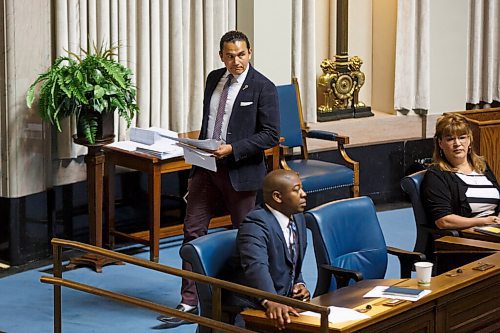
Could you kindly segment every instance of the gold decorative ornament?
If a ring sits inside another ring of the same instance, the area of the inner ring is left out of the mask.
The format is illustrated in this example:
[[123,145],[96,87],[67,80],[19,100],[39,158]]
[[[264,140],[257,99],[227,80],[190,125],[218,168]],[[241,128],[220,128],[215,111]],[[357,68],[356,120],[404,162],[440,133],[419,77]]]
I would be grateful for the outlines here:
[[[362,62],[361,58],[357,56],[353,56],[348,62],[340,63],[334,60],[326,59],[322,61],[321,66],[324,74],[319,77],[318,85],[324,88],[324,104],[318,108],[319,113],[332,112],[332,109],[355,107],[365,107],[365,104],[359,100],[359,92],[365,81],[365,75],[360,69]],[[346,68],[344,74],[336,68]]]
[[318,85],[323,91],[323,95],[324,103],[318,107],[317,114],[318,121],[323,121],[373,116],[371,108],[359,100],[359,92],[365,81],[365,75],[361,70],[362,60],[359,56],[354,56],[349,59],[347,53],[347,32],[348,0],[337,0],[337,54],[331,59],[325,59],[321,62],[320,67],[323,72],[318,81]]

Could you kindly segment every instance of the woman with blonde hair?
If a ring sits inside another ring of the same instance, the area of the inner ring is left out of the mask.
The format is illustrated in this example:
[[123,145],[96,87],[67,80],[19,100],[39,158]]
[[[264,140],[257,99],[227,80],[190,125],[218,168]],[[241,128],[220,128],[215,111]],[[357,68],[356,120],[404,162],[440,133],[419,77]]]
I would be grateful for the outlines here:
[[500,209],[500,187],[495,177],[483,157],[476,154],[472,146],[473,140],[472,131],[465,117],[455,112],[438,117],[434,139],[433,165],[426,172],[421,189],[422,199],[429,221],[433,221],[439,229],[461,229],[483,225],[500,223],[499,213]]

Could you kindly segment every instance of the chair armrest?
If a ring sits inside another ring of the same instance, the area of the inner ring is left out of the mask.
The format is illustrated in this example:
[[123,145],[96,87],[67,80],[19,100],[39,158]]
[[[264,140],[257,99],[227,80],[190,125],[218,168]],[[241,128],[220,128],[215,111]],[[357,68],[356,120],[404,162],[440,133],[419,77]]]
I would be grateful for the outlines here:
[[440,237],[445,236],[449,236],[460,237],[460,234],[458,230],[450,229],[434,229],[430,228],[432,233],[437,235]]
[[288,165],[286,161],[286,157],[288,154],[289,147],[280,144],[279,147],[279,163],[281,168],[285,170],[292,170]]
[[409,251],[404,250],[388,246],[387,249],[388,253],[397,256],[399,260],[400,264],[400,268],[401,278],[411,278],[411,272],[413,269],[413,263],[420,261],[425,261],[426,258],[425,254],[417,252]]
[[349,144],[349,137],[347,136],[340,135],[336,133],[322,130],[310,130],[306,132],[308,138],[312,138],[333,141],[337,142],[337,149],[342,159],[344,164],[349,168],[353,170],[354,176],[353,185],[351,189],[351,196],[355,197],[359,196],[359,163],[351,158],[346,151],[345,144]]
[[349,144],[349,137],[347,136],[340,135],[336,133],[322,130],[309,130],[307,133],[307,137],[310,138],[319,139],[337,142],[338,146],[338,150],[345,163],[347,163],[351,169],[355,170],[356,174],[358,171],[359,166],[359,162],[352,159],[347,153],[344,146],[345,144]]
[[351,278],[357,282],[363,280],[363,276],[361,272],[345,269],[325,264],[324,264],[319,267],[323,274],[327,274],[331,277],[332,273],[335,278],[338,288],[344,287],[348,285]]
[[436,239],[441,237],[446,236],[460,237],[460,234],[458,230],[450,229],[443,229],[433,228],[428,226],[424,226],[422,225],[421,227],[432,235],[433,239]]
[[271,148],[265,150],[265,157],[267,158],[268,166],[269,171],[278,169],[280,168],[280,164],[281,148],[278,143],[278,145],[276,145]]
[[343,136],[336,133],[322,130],[311,130],[307,131],[307,137],[309,138],[322,139],[322,140],[335,141],[340,142],[338,143],[342,145],[350,143],[349,142],[349,137],[347,136]]

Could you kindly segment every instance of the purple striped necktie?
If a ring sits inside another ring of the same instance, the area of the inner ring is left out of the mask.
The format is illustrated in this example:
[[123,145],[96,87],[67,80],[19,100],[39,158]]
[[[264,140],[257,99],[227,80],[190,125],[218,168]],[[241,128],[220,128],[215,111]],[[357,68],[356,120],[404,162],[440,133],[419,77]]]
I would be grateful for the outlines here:
[[222,90],[218,106],[217,111],[212,138],[218,140],[222,139],[221,138],[222,126],[223,119],[225,112],[225,108],[228,95],[228,91],[230,86],[232,82],[233,77],[232,73],[227,76],[227,80]]
[[289,245],[290,243],[289,250],[293,265],[292,267],[291,284],[289,293],[289,297],[293,295],[293,288],[295,280],[296,274],[297,274],[296,270],[298,255],[298,251],[297,244],[298,242],[297,227],[292,217],[289,222],[288,226],[289,232]]
[[298,254],[297,251],[297,228],[294,220],[290,219],[288,226],[290,232],[289,235],[289,242],[290,246],[289,249],[292,260],[294,265],[296,264]]

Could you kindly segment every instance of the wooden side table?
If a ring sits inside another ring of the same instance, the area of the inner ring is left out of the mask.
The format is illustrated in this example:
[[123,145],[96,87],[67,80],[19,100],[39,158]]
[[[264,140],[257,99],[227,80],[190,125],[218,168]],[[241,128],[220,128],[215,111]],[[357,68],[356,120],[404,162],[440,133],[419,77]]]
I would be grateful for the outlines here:
[[[115,237],[150,246],[150,260],[158,263],[159,255],[159,239],[163,237],[182,234],[182,224],[174,226],[162,228],[160,226],[161,175],[167,173],[190,169],[191,165],[185,163],[182,157],[178,157],[170,159],[162,160],[150,155],[124,150],[118,148],[105,146],[104,149],[106,157],[105,172],[105,198],[106,202],[105,213],[107,224],[107,235],[109,247],[113,248],[115,244]],[[149,212],[148,223],[148,230],[134,233],[126,233],[118,231],[115,226],[115,170],[117,165],[146,173],[148,178],[148,208]],[[230,225],[229,219],[222,225]]]

